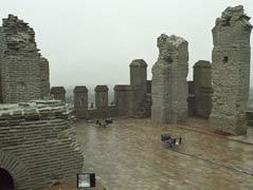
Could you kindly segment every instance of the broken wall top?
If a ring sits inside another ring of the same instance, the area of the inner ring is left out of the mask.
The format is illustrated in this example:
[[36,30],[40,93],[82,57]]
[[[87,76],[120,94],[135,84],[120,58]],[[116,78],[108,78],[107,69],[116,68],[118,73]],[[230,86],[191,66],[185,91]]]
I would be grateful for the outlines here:
[[74,90],[72,91],[75,93],[87,93],[88,91],[87,87],[85,86],[75,86]]
[[36,101],[25,102],[17,104],[4,104],[0,105],[0,123],[4,120],[10,120],[17,119],[26,121],[27,120],[38,120],[51,118],[68,118],[70,115],[71,111],[68,106],[61,101],[59,100],[34,100]]
[[142,59],[136,59],[132,61],[130,65],[130,67],[147,67],[147,63]]
[[159,54],[158,63],[167,63],[169,64],[174,62],[174,60],[180,61],[181,60],[188,61],[188,42],[184,39],[181,37],[176,36],[174,35],[168,36],[165,34],[160,35],[157,40],[157,45],[159,49]]
[[105,85],[97,85],[95,88],[95,92],[106,92],[110,89]]
[[244,9],[243,6],[239,5],[240,6],[233,7],[229,7],[223,12],[221,17],[216,19],[216,27],[220,28],[229,26],[233,27],[235,24],[239,23],[247,29],[251,30],[252,28],[252,26],[250,22],[249,23],[250,18],[244,13]]
[[5,41],[7,49],[5,51],[6,54],[34,54],[40,57],[39,50],[37,47],[35,40],[35,33],[33,29],[26,23],[22,20],[18,19],[18,17],[10,14],[7,19],[3,19],[2,31],[3,31],[5,37]]

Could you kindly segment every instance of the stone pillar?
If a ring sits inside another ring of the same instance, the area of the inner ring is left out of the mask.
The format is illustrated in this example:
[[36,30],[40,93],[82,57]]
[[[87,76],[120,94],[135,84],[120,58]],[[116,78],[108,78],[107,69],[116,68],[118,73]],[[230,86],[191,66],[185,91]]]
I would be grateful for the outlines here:
[[188,85],[186,79],[188,72],[188,42],[183,39],[183,38],[172,35],[170,37],[163,33],[158,39],[157,45],[159,49],[159,54],[158,61],[154,65],[152,69],[152,115],[151,117],[153,121],[164,123],[175,123],[179,121],[184,121],[187,119],[188,111],[187,99],[188,95]]
[[97,85],[95,89],[95,105],[97,109],[102,110],[107,109],[108,107],[108,90],[109,90],[107,86],[105,85]]
[[195,113],[193,113],[197,116],[200,116],[206,118],[208,118],[211,112],[212,104],[212,94],[211,75],[211,64],[209,61],[199,60],[194,66],[193,72],[194,84],[195,104]]
[[212,99],[213,105],[210,117],[210,125],[215,130],[235,134],[244,134],[247,132],[246,117],[246,110],[249,93],[250,65],[250,38],[252,26],[249,22],[250,18],[244,12],[243,6],[237,6],[235,7],[229,7],[223,12],[221,17],[216,20],[216,24],[212,31],[213,35],[213,40],[214,46],[212,54],[212,71],[213,97]]
[[64,87],[56,86],[58,87],[52,87],[50,91],[50,95],[53,99],[57,100],[61,100],[65,102],[65,94],[66,92]]
[[116,85],[114,88],[114,98],[115,104],[117,108],[118,114],[120,116],[130,116],[134,115],[134,111],[136,110],[136,105],[135,107],[134,101],[133,99],[135,98],[134,93],[135,95],[135,91],[133,87],[129,85]]
[[88,106],[88,88],[87,90],[86,86],[76,86],[74,89],[74,107],[76,115],[79,118],[87,118]]
[[135,59],[137,60],[133,60],[130,65],[130,85],[133,86],[138,87],[144,91],[145,94],[147,90],[147,63],[142,59]]

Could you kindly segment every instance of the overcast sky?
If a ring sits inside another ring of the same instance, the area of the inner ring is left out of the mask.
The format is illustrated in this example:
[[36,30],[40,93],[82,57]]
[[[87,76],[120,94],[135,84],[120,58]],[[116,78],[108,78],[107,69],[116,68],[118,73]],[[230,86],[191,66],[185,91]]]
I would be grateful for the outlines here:
[[190,72],[188,78],[192,78],[192,65],[200,59],[211,60],[212,42],[211,30],[215,23],[216,18],[220,16],[222,11],[228,6],[243,5],[248,15],[253,17],[253,0],[146,0],[0,0],[0,18],[6,18],[9,13],[14,14],[30,24],[35,30],[38,47],[41,51],[42,55],[48,59],[50,64],[50,77],[51,85],[65,85],[63,86],[106,84],[111,85],[129,83],[129,70],[128,66],[132,59],[143,58],[148,64],[148,77],[151,78],[151,68],[157,59],[158,55],[158,49],[156,45],[156,39],[161,33],[165,33],[169,35],[174,34],[181,36],[189,42],[189,51],[190,55],[189,66]]

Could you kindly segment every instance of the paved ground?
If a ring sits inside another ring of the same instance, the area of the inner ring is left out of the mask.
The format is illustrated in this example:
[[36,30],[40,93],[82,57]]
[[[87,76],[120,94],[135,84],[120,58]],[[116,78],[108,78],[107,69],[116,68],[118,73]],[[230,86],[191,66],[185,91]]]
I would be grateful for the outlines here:
[[[154,125],[148,120],[132,120],[120,120],[116,121],[108,128],[101,128],[97,127],[93,124],[82,123],[76,124],[78,137],[82,150],[86,155],[84,164],[87,172],[94,172],[98,175],[98,179],[110,190],[127,190],[131,189],[142,190],[166,190],[170,189],[217,190],[253,190],[253,176],[249,175],[253,170],[253,145],[242,143],[208,133],[200,133],[190,129],[199,129],[205,125],[205,121],[201,121],[191,120],[186,126],[164,125]],[[183,144],[176,152],[166,149],[160,142],[160,133],[167,132],[177,136],[182,136],[183,140]]]

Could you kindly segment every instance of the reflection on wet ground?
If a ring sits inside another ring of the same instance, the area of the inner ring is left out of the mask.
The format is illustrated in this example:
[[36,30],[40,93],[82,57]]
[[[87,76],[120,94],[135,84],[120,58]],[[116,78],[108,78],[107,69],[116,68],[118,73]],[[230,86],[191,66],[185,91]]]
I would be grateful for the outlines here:
[[[161,125],[153,124],[148,120],[143,120],[129,119],[116,121],[108,128],[101,128],[97,127],[93,124],[82,123],[76,124],[78,137],[82,150],[85,154],[85,169],[89,172],[94,172],[100,177],[98,178],[109,190],[131,190],[129,189],[146,190],[191,189],[196,190],[200,189],[211,190],[226,190],[253,189],[253,177],[246,173],[253,173],[253,145],[246,144],[219,137],[214,135],[209,135],[184,129],[174,125]],[[183,140],[182,146],[176,151],[172,151],[166,148],[160,141],[160,133],[167,132],[176,136],[182,136]],[[189,125],[198,127],[196,123],[191,121]]]

